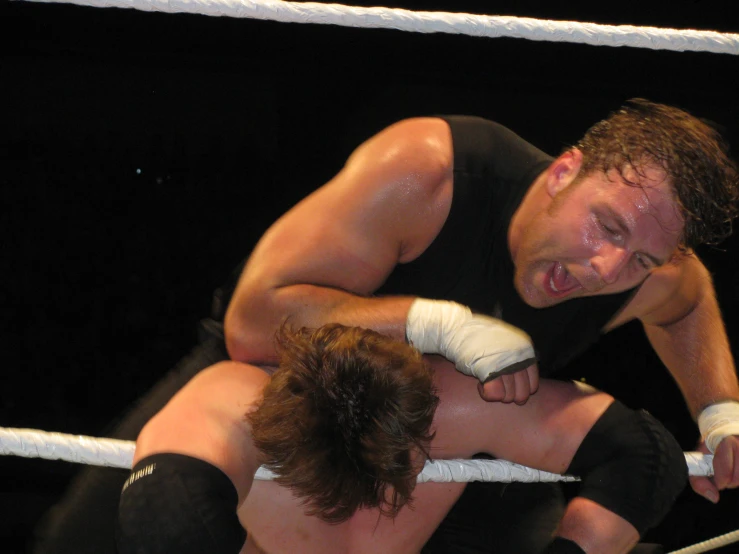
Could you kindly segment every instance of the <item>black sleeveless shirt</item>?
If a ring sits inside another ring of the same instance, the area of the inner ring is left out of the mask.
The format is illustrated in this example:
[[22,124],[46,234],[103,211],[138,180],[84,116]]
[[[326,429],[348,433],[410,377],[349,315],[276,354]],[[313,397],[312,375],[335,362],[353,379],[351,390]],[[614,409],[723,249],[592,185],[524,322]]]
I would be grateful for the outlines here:
[[632,296],[633,290],[616,294],[573,299],[549,308],[538,309],[528,306],[519,296],[513,284],[514,269],[507,241],[508,228],[513,214],[534,181],[554,160],[500,124],[480,118],[465,116],[443,116],[451,129],[454,152],[453,196],[450,214],[440,233],[426,251],[410,263],[398,265],[377,294],[407,294],[433,299],[451,300],[467,305],[475,312],[493,315],[525,330],[533,339],[542,375],[551,374],[564,366],[598,340],[603,328]]

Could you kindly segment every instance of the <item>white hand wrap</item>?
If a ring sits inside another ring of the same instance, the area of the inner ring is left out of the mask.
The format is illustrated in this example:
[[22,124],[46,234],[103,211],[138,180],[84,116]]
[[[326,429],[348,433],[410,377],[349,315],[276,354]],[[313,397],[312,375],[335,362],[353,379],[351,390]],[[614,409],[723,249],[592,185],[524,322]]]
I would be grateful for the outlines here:
[[529,336],[521,330],[494,318],[471,313],[470,309],[454,302],[417,299],[410,308],[406,323],[406,335],[409,342],[422,353],[442,355],[455,364],[458,370],[467,375],[475,376],[483,383],[500,375],[521,370],[535,363],[535,353]]
[[739,436],[739,402],[733,401],[726,401],[717,403],[709,406],[702,411],[698,418],[698,425],[702,436],[708,449],[713,453],[724,438],[735,435]]

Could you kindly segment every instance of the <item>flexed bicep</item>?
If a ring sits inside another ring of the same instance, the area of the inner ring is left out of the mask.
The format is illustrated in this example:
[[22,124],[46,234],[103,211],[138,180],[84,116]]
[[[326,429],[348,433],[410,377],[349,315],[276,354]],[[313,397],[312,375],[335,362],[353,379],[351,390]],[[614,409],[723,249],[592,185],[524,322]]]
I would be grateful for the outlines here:
[[259,242],[244,269],[226,317],[226,335],[229,351],[236,360],[267,361],[271,353],[271,335],[286,318],[298,326],[317,326],[330,321],[373,328],[401,338],[408,305],[402,300],[394,301],[368,298],[385,280],[396,265],[412,259],[425,250],[443,226],[451,204],[451,147],[447,124],[438,119],[418,119],[402,122],[385,130],[362,145],[335,178],[302,201],[275,223]]

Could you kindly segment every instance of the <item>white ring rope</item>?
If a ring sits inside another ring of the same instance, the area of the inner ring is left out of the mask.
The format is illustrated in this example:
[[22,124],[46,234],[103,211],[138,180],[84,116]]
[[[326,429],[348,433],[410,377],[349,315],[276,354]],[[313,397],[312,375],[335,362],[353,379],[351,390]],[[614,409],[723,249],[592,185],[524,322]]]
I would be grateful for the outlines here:
[[[84,436],[26,429],[0,428],[0,455],[12,455],[24,457],[66,461],[91,465],[130,469],[132,465],[135,442],[112,439],[101,439]],[[436,460],[427,463],[419,477],[418,482],[468,482],[472,481],[529,482],[578,481],[575,477],[555,474],[530,468],[502,460]],[[713,474],[712,462],[713,456],[688,451],[685,455],[690,476],[709,476]],[[255,478],[262,480],[272,480],[273,474],[265,468],[259,468]]]
[[698,554],[726,546],[735,542],[739,542],[739,529],[702,542],[674,551],[668,554]]
[[276,0],[30,0],[28,1],[69,3],[93,7],[113,7],[172,13],[185,13],[299,23],[327,24],[363,28],[381,28],[423,33],[445,33],[494,38],[507,37],[541,41],[566,42],[615,47],[624,46],[679,51],[701,51],[739,55],[739,34],[709,31],[665,29],[624,25],[619,26],[565,21],[541,20],[520,17],[480,15],[461,13],[429,12],[379,7],[359,7],[310,2],[302,3]]
[[[131,469],[135,442],[112,439],[102,439],[62,433],[50,433],[33,429],[15,429],[0,426],[0,455],[21,456],[25,458],[41,458],[101,466]],[[497,481],[507,483],[514,481],[529,483],[563,481],[578,481],[576,477],[551,473],[500,460],[435,460],[426,464],[418,478],[418,483],[466,483],[472,481]],[[672,554],[698,554],[739,541],[739,530],[673,552]],[[688,466],[688,473],[693,476],[713,476],[713,456],[694,452],[685,452],[685,459]],[[254,478],[267,481],[273,479],[274,475],[264,467],[260,467]]]
[[[12,455],[30,458],[39,458],[118,468],[131,469],[135,447],[135,442],[112,439],[100,439],[91,437],[26,429],[0,428],[0,455]],[[533,482],[578,481],[576,477],[555,474],[530,468],[502,460],[436,460],[427,463],[418,478],[418,482],[468,482],[472,481]],[[739,531],[735,531],[677,551],[670,554],[697,554],[718,548],[739,540]],[[686,461],[690,476],[711,476],[713,472],[712,461],[714,456],[693,452],[685,452]],[[274,476],[268,469],[260,467],[254,478],[261,480],[271,480]]]
[[[118,468],[130,469],[132,465],[135,442],[112,439],[100,439],[91,437],[26,429],[0,428],[0,455],[14,455],[29,458],[39,458]],[[576,477],[555,474],[530,468],[502,460],[436,460],[427,463],[418,478],[418,482],[468,482],[472,481],[525,482],[530,483],[534,482],[577,481]],[[739,540],[739,531],[735,531],[677,551],[670,554],[697,554],[721,547]],[[712,461],[713,457],[696,452],[685,452],[686,461],[690,476],[709,476],[713,474]],[[264,467],[260,467],[254,478],[261,480],[271,480],[275,476]]]

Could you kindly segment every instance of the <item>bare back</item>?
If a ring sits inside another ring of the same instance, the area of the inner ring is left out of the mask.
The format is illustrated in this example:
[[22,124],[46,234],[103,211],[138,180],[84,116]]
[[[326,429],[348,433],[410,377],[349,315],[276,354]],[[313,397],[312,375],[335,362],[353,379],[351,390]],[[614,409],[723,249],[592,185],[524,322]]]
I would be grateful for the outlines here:
[[255,481],[250,494],[239,511],[239,517],[249,536],[242,554],[264,553],[273,554],[287,553],[366,554],[381,552],[389,554],[408,554],[420,551],[464,489],[464,484],[456,483],[447,484],[439,483],[420,484],[415,491],[413,507],[404,507],[394,520],[381,516],[376,509],[359,511],[347,522],[333,526],[315,517],[305,516],[299,502],[287,489],[272,482]]

